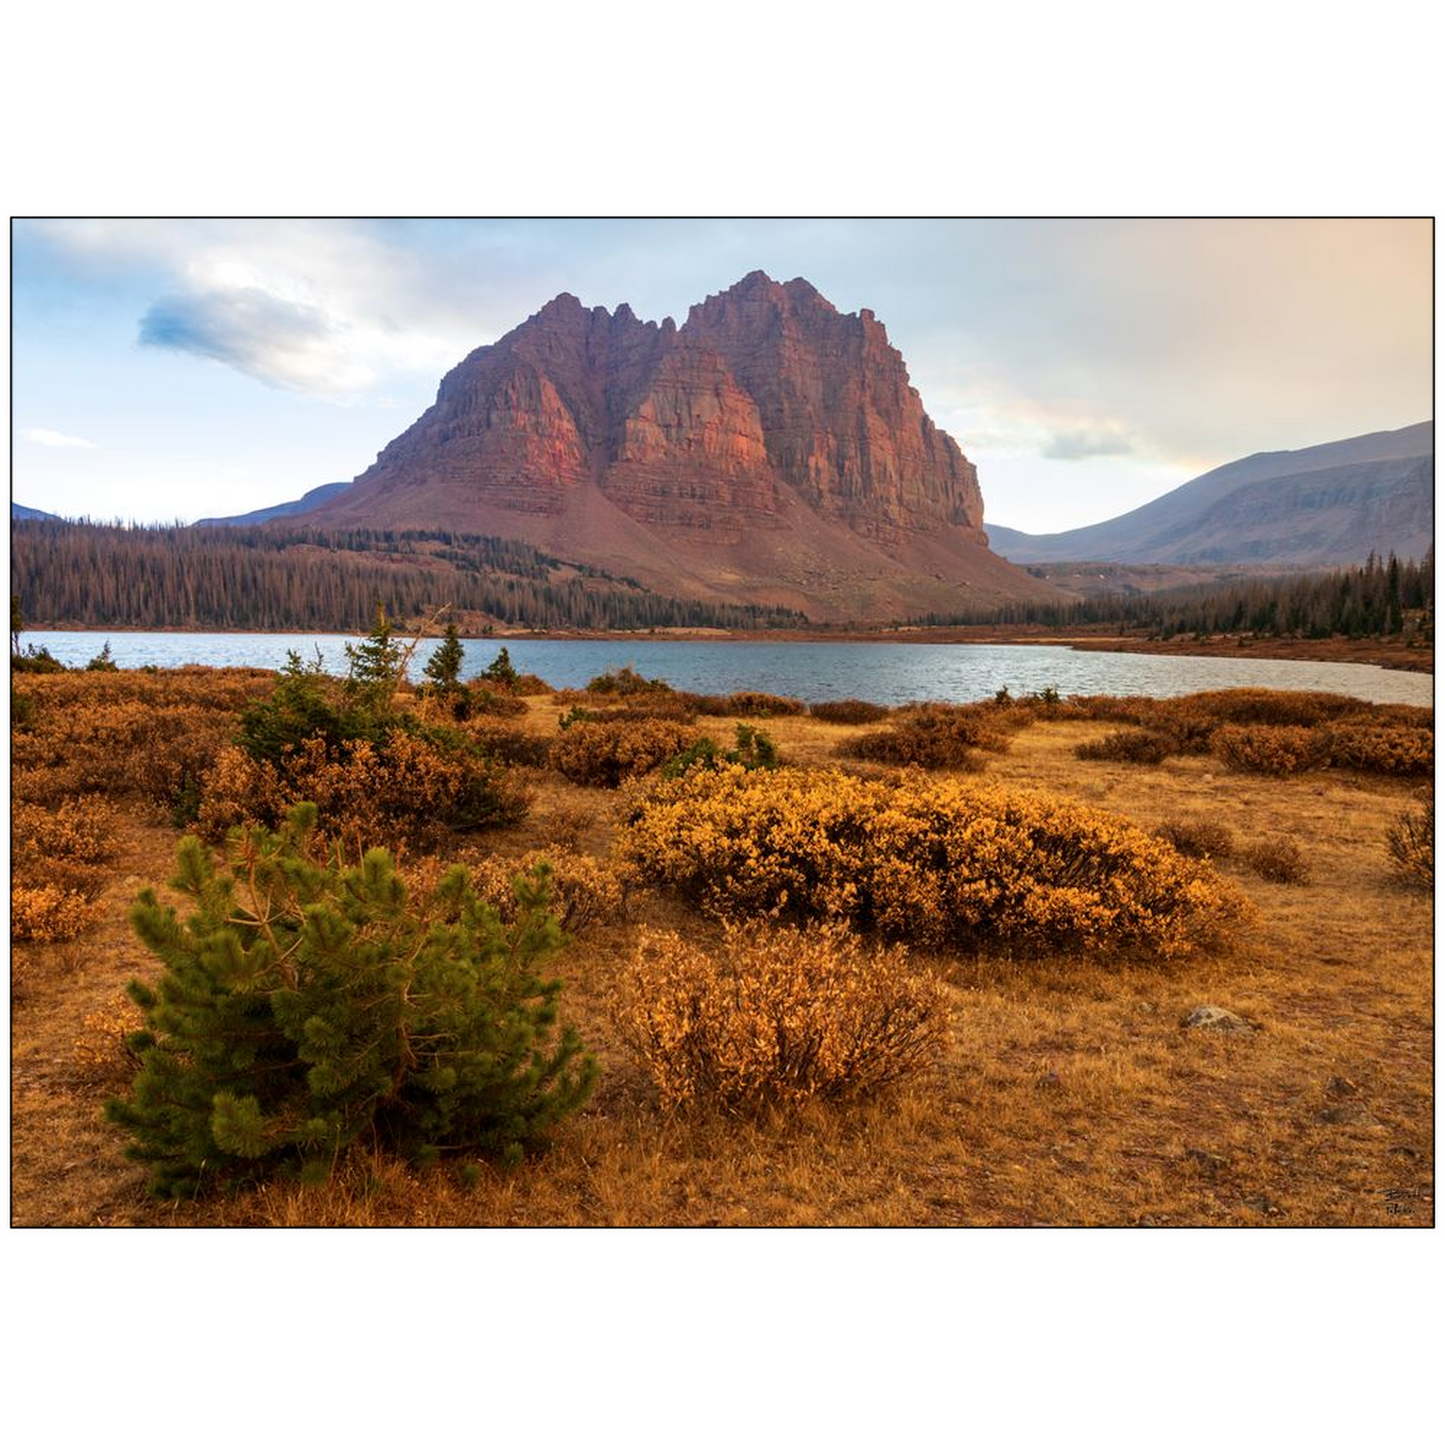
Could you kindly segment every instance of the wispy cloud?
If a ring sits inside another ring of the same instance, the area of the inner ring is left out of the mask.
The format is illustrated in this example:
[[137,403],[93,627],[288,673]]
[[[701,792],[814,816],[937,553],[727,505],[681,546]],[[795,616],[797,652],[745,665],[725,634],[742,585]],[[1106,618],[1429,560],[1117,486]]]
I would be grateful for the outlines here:
[[1040,448],[1040,454],[1047,458],[1059,460],[1078,460],[1094,457],[1127,455],[1134,450],[1131,440],[1120,431],[1112,429],[1096,430],[1082,429],[1056,432]]
[[152,304],[140,321],[140,344],[186,352],[216,360],[270,384],[312,391],[338,393],[366,389],[376,380],[372,369],[348,354],[342,330],[318,307],[277,295],[258,286],[243,285],[164,296]]
[[501,240],[484,230],[472,248],[459,251],[407,226],[338,222],[50,222],[32,224],[30,229],[80,272],[94,276],[125,274],[155,288],[139,322],[138,340],[145,346],[205,357],[272,386],[338,400],[355,400],[397,380],[421,375],[429,385],[477,345],[493,339],[547,299],[547,288],[526,284],[528,302],[520,314],[501,283],[522,264],[517,259],[498,267],[486,243]]
[[22,439],[45,446],[55,448],[69,448],[96,449],[98,444],[85,439],[71,436],[46,428],[26,428],[19,433]]

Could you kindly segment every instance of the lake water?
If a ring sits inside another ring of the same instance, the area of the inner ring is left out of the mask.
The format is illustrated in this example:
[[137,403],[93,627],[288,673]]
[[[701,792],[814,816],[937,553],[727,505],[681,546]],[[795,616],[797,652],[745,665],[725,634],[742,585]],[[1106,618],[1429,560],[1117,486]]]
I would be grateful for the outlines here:
[[[1004,686],[1016,697],[1053,686],[1059,693],[1170,696],[1203,690],[1246,686],[1338,692],[1376,702],[1433,703],[1433,677],[1358,664],[1075,651],[1066,647],[919,643],[505,640],[513,665],[558,687],[580,687],[597,674],[626,665],[685,690],[714,693],[755,690],[819,701],[853,697],[889,705],[912,701],[972,701],[991,697]],[[328,670],[345,672],[345,644],[359,639],[344,635],[52,632],[25,632],[21,643],[44,647],[67,666],[84,665],[108,642],[115,662],[122,668],[187,665],[281,667],[290,649],[311,661],[318,649]],[[464,679],[491,663],[502,643],[496,640],[466,641]],[[410,670],[415,680],[436,642],[419,643]]]

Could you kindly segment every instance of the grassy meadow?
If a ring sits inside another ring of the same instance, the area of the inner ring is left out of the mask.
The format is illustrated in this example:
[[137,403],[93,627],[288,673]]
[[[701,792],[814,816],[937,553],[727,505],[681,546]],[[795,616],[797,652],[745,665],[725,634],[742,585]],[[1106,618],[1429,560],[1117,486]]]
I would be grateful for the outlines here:
[[[1431,715],[1425,710],[1254,690],[1177,700],[1033,698],[951,708],[803,707],[756,695],[697,699],[623,677],[575,694],[500,676],[451,699],[404,686],[384,707],[427,728],[298,744],[275,731],[276,674],[194,668],[156,674],[100,672],[15,677],[13,691],[12,1221],[18,1225],[1428,1225],[1433,1223]],[[569,940],[544,970],[563,980],[559,1009],[601,1066],[591,1097],[518,1164],[407,1161],[374,1137],[359,1138],[322,1183],[271,1177],[241,1190],[158,1200],[102,1103],[129,1088],[138,1063],[125,1038],[142,1022],[124,989],[161,971],[126,917],[145,886],[172,900],[178,840],[195,830],[219,856],[228,828],[277,817],[301,797],[318,803],[322,833],[349,858],[384,843],[418,895],[461,862],[480,896],[508,912],[511,878],[544,856],[554,865],[553,904]],[[771,1052],[770,1022],[748,1032],[752,1006],[819,1032],[803,1058]],[[1238,1016],[1234,1029],[1183,1026],[1206,1004]],[[859,1029],[840,1044],[831,1031],[856,1014]],[[234,746],[248,705],[252,750]]]

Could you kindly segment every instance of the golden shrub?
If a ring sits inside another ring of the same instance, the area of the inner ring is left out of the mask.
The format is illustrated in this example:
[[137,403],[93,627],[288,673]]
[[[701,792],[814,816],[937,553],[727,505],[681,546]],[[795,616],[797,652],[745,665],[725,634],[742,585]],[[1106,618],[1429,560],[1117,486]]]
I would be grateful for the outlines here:
[[686,694],[695,711],[707,716],[768,718],[803,715],[808,709],[799,699],[755,691],[741,691],[730,694],[717,696]]
[[1231,855],[1234,845],[1232,832],[1225,825],[1203,820],[1172,819],[1166,822],[1157,829],[1155,834],[1187,857],[1202,858],[1225,858]]
[[115,855],[118,814],[116,806],[98,795],[65,797],[53,810],[19,799],[12,806],[11,831],[15,856],[30,855],[46,858],[62,858],[84,863],[104,862]]
[[97,900],[106,882],[104,863],[116,852],[116,809],[103,799],[68,797],[52,809],[18,799],[12,806],[12,938],[45,942],[72,939],[87,929],[101,916]]
[[1253,688],[1235,688],[1197,693],[1170,700],[1163,706],[1166,711],[1207,717],[1220,724],[1309,727],[1359,711],[1369,705],[1346,695],[1319,692]]
[[[1160,709],[1158,700],[1142,696],[1094,695],[1076,695],[1068,698],[1062,709],[1055,708],[1052,715],[1075,720],[1115,722],[1142,726],[1153,725]],[[1014,706],[1032,711],[1040,711],[1039,705],[1029,699],[1020,699]]]
[[26,796],[52,802],[57,790],[135,796],[166,812],[174,808],[186,788],[210,768],[236,731],[236,713],[191,699],[199,684],[192,683],[190,689],[157,688],[153,697],[107,696],[106,681],[124,674],[88,673],[74,677],[29,679],[32,685],[89,681],[99,690],[93,694],[47,687],[40,696],[34,726],[12,741],[12,765],[17,771],[48,774],[49,788],[27,787]]
[[889,707],[857,699],[850,698],[811,704],[809,711],[812,716],[821,721],[841,725],[853,725],[877,722],[889,716],[892,711]]
[[1371,704],[1366,712],[1350,720],[1365,722],[1373,726],[1419,728],[1434,733],[1434,707],[1396,703],[1396,704]]
[[523,766],[545,767],[550,753],[550,739],[492,720],[473,720],[464,724],[464,732],[485,754],[504,763]]
[[1433,887],[1433,809],[1428,806],[1403,811],[1389,825],[1386,836],[1386,845],[1393,867],[1402,881],[1415,886]]
[[592,786],[615,787],[625,778],[647,773],[698,741],[702,734],[680,723],[661,719],[643,719],[635,721],[577,722],[565,730],[552,744],[550,764],[572,782]]
[[197,826],[204,836],[220,837],[236,826],[277,826],[299,801],[316,803],[322,833],[363,849],[380,845],[396,849],[436,840],[449,832],[508,825],[524,816],[529,802],[524,789],[492,762],[467,748],[451,747],[397,730],[383,747],[362,739],[329,753],[324,738],[311,738],[285,751],[278,765],[254,759],[237,747],[225,749],[204,785]]
[[527,705],[521,698],[473,680],[462,694],[465,699],[464,712],[467,716],[515,717],[527,713]]
[[647,882],[671,888],[726,915],[836,918],[898,938],[933,944],[1071,944],[1088,948],[1138,947],[1162,957],[1182,954],[1220,935],[1249,914],[1244,896],[1209,869],[1113,814],[1032,794],[910,774],[897,784],[831,772],[747,772],[727,766],[664,783],[641,806],[622,837],[623,855]]
[[1113,732],[1096,741],[1079,744],[1075,749],[1075,755],[1082,760],[1118,761],[1141,765],[1157,765],[1176,751],[1172,738],[1160,733],[1136,729]]
[[888,727],[847,740],[838,747],[840,755],[902,766],[979,771],[983,765],[977,754],[978,749],[1002,753],[1008,749],[1010,740],[1000,724],[974,710],[941,706],[906,709],[895,714]]
[[550,911],[568,933],[580,933],[599,923],[611,922],[624,914],[629,870],[563,846],[533,850],[518,858],[490,857],[470,866],[468,871],[479,897],[495,909],[504,922],[510,923],[520,915],[520,905],[513,889],[518,874],[531,874],[541,865],[547,865],[551,880]]
[[15,880],[11,887],[11,934],[14,941],[57,942],[72,939],[89,929],[98,919],[102,910],[99,903],[80,892],[63,888],[53,883],[29,884]]
[[1427,775],[1433,773],[1433,733],[1417,726],[1407,725],[1380,726],[1367,723],[1346,722],[1329,726],[1324,730],[1322,746],[1324,757],[1330,766],[1395,775]]
[[129,1039],[145,1027],[145,1020],[138,1007],[123,994],[103,1009],[87,1014],[83,1020],[83,1031],[74,1044],[73,1057],[78,1071],[91,1082],[121,1083],[136,1071],[140,1058],[129,1046]]
[[664,1100],[670,1104],[707,1103],[742,1111],[808,1100],[846,1098],[884,1087],[928,1068],[947,1048],[947,991],[934,977],[910,969],[903,947],[867,948],[840,922],[799,930],[758,925],[726,928],[721,949],[711,954],[670,934],[644,934],[622,981],[617,1013],[622,1032],[650,1072]]
[[1310,880],[1310,868],[1298,845],[1289,839],[1261,840],[1245,848],[1240,855],[1243,861],[1260,877],[1266,881],[1284,884],[1302,884]]
[[698,704],[707,700],[692,694],[669,693],[624,695],[612,706],[604,706],[591,694],[580,694],[583,702],[570,704],[570,711],[558,718],[563,730],[575,721],[608,722],[632,722],[644,719],[658,719],[683,723],[692,723],[700,710]]
[[1250,725],[1224,724],[1214,731],[1211,744],[1213,753],[1232,770],[1279,775],[1286,775],[1319,766],[1323,759],[1320,737],[1308,727],[1285,725]]

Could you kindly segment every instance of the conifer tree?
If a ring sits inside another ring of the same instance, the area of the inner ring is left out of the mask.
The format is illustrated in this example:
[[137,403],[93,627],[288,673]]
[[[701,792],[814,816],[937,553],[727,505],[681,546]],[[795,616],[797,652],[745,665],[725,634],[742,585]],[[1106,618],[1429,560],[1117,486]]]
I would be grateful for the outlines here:
[[470,715],[471,699],[459,679],[464,656],[464,650],[455,623],[448,623],[443,640],[422,669],[429,680],[420,690],[425,696],[433,699],[455,719],[461,720]]
[[449,691],[459,685],[460,672],[464,659],[464,651],[456,624],[449,622],[446,628],[443,640],[424,666],[423,672],[441,691]]
[[388,710],[392,697],[404,671],[404,656],[402,646],[393,638],[393,631],[384,608],[378,604],[372,629],[366,638],[357,645],[344,644],[349,667],[346,683],[347,691],[359,705],[374,713],[380,714]]
[[462,1151],[513,1161],[586,1100],[598,1070],[570,1027],[557,1030],[558,981],[542,979],[538,966],[561,945],[557,923],[546,908],[550,878],[545,868],[516,882],[521,914],[509,929],[478,899],[463,868],[454,868],[428,896],[411,899],[386,851],[372,849],[357,867],[319,856],[313,837],[316,809],[302,803],[278,834],[259,827],[235,838],[229,871],[219,873],[195,837],[182,840],[176,886],[194,905],[184,923],[148,889],[131,909],[131,924],[165,968],[155,987],[132,983],[147,1026],[130,1041],[143,1060],[129,1097],[108,1102],[106,1116],[135,1135],[131,1156],[150,1163],[156,1193],[187,1196],[213,1184],[240,1184],[276,1172],[320,1178],[361,1135],[415,1159]]
[[489,682],[506,690],[512,689],[519,681],[519,677],[511,661],[507,647],[503,646],[499,650],[497,656],[482,674]]

